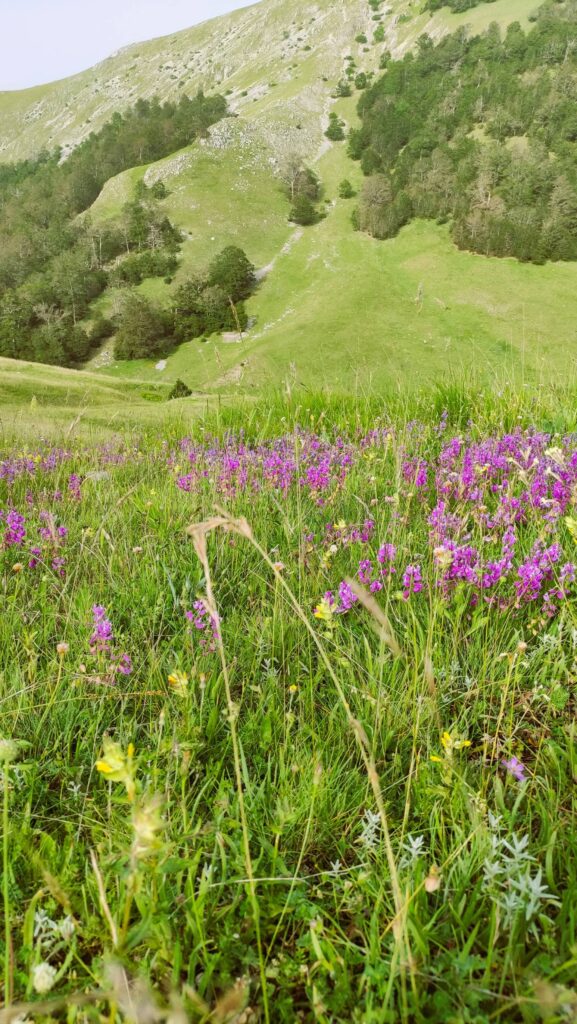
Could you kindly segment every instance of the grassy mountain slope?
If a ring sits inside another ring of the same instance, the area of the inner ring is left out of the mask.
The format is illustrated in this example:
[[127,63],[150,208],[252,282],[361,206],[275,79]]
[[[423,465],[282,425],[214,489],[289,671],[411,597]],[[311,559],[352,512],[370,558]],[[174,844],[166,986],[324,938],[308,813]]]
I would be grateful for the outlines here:
[[[184,411],[188,415],[206,410],[214,402],[205,396],[193,396],[185,401],[165,402],[168,388],[154,387],[140,379],[122,381],[107,375],[0,358],[0,446],[3,451],[14,437],[25,437],[37,441],[39,437],[65,436],[95,436],[138,429],[156,429],[161,423],[168,424],[179,420]],[[226,396],[219,396],[219,403],[227,404]]]
[[[335,203],[325,220],[313,228],[295,231],[283,222],[283,209],[278,211],[267,233],[247,247],[261,267],[278,251],[273,267],[248,307],[257,324],[240,345],[216,339],[188,342],[168,357],[166,369],[159,374],[153,362],[111,366],[106,372],[152,379],[184,377],[194,387],[242,385],[250,390],[289,378],[309,386],[388,385],[391,380],[425,382],[451,371],[472,370],[536,381],[574,372],[576,355],[574,327],[577,301],[577,265],[570,263],[538,267],[513,260],[488,259],[457,250],[449,240],[448,228],[424,221],[408,226],[396,238],[383,243],[351,230],[350,214],[354,201],[336,199],[338,183],[346,172],[356,186],[362,180],[357,166],[349,162],[343,146],[335,146],[317,164],[329,196]],[[218,245],[205,234],[201,244],[203,210],[213,224],[209,178],[201,188],[202,200],[190,218],[197,216],[195,240],[186,243],[184,272],[198,257]],[[235,196],[230,193],[230,225],[220,237],[220,242],[239,241],[233,210]],[[142,286],[147,293],[162,298],[170,289],[156,280]],[[220,191],[214,201],[221,215],[227,204]],[[352,101],[342,101],[337,108],[346,117]],[[178,190],[168,203],[178,202]]]
[[207,139],[152,165],[128,171],[109,181],[89,213],[96,223],[120,217],[123,206],[132,196],[136,182],[142,178],[148,186],[163,180],[170,194],[162,206],[170,218],[184,232],[183,267],[185,272],[196,265],[203,266],[221,248],[223,238],[244,247],[259,266],[271,260],[282,245],[288,232],[286,201],[281,194],[270,164],[272,158],[263,136],[243,119],[228,119],[213,127]]
[[25,434],[33,429],[34,436],[44,435],[54,429],[69,427],[78,417],[82,423],[86,409],[90,407],[90,423],[98,427],[109,424],[121,427],[154,415],[159,407],[142,399],[142,385],[126,383],[121,388],[118,381],[88,373],[0,358],[0,430],[3,438],[24,427]]
[[5,160],[36,152],[43,145],[73,146],[117,111],[143,96],[175,97],[198,88],[230,90],[231,107],[240,111],[251,110],[252,120],[283,107],[280,119],[273,112],[268,122],[276,122],[277,134],[284,135],[292,120],[297,124],[300,115],[285,102],[307,89],[306,107],[314,112],[323,102],[325,90],[317,88],[310,90],[311,77],[335,73],[335,62],[357,33],[369,30],[372,12],[365,0],[299,0],[288,5],[278,0],[268,1],[170,36],[125,49],[93,69],[59,83],[24,92],[0,95],[0,153]]
[[[127,47],[98,65],[68,79],[22,91],[0,93],[0,160],[7,161],[30,156],[45,147],[63,146],[66,151],[107,121],[115,111],[123,109],[140,97],[176,98],[197,88],[229,90],[231,107],[275,133],[275,141],[284,136],[306,117],[306,131],[318,136],[319,125],[314,116],[323,108],[328,90],[321,76],[325,75],[334,81],[346,53],[360,54],[363,48],[354,43],[355,36],[365,31],[370,41],[376,23],[366,0],[264,0],[260,3],[169,36]],[[424,30],[435,37],[466,22],[477,31],[494,19],[504,24],[516,19],[524,21],[535,5],[534,0],[499,0],[456,16],[444,9],[431,16],[412,0],[393,0],[383,8],[387,48],[401,54]]]
[[[399,2],[382,8],[385,42],[373,46],[374,12],[365,0],[302,0],[289,6],[276,0],[264,0],[261,4],[170,37],[130,48],[87,73],[46,88],[39,106],[38,92],[0,96],[0,154],[5,158],[30,152],[41,143],[73,144],[122,106],[142,95],[174,96],[202,85],[225,91],[236,117],[212,127],[208,138],[151,166],[131,170],[108,182],[89,214],[97,221],[116,216],[142,176],[148,185],[162,178],[169,190],[165,212],[186,234],[177,282],[206,264],[225,244],[240,244],[263,274],[261,286],[247,308],[255,324],[242,343],[218,338],[182,345],[158,371],[155,362],[114,364],[108,348],[98,355],[89,368],[110,376],[165,383],[181,376],[195,389],[252,389],[290,379],[308,386],[380,386],[393,380],[420,381],[472,367],[487,373],[539,380],[574,371],[574,324],[577,313],[577,266],[568,263],[536,267],[456,251],[445,228],[429,222],[414,223],[394,239],[383,243],[352,231],[350,216],[355,201],[337,199],[339,181],[346,176],[358,188],[363,180],[358,166],[347,157],[345,144],[330,144],[323,136],[331,109],[355,125],[357,96],[335,102],[330,95],[351,53],[359,70],[374,71],[385,46],[400,55],[425,30],[435,38],[464,24],[480,32],[492,21],[527,23],[533,0],[498,0],[455,16],[445,9],[430,16],[417,4]],[[325,189],[327,218],[303,232],[287,223],[288,204],[279,189],[278,170],[286,154],[300,153],[320,173]],[[171,288],[159,279],[143,283],[142,291],[162,302],[170,299]],[[111,291],[95,305],[104,312],[114,307],[116,296]],[[22,117],[25,127],[18,140],[13,126]],[[34,128],[27,130],[32,109],[25,105],[34,100]],[[369,45],[354,41],[365,32]]]

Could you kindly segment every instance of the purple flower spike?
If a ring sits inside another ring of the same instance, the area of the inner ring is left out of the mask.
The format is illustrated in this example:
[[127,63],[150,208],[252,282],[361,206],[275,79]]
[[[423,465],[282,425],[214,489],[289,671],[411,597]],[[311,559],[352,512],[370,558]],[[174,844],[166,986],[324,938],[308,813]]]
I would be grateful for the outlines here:
[[416,564],[407,566],[402,579],[404,588],[403,593],[403,598],[407,601],[412,593],[417,593],[423,590],[423,582],[421,568]]

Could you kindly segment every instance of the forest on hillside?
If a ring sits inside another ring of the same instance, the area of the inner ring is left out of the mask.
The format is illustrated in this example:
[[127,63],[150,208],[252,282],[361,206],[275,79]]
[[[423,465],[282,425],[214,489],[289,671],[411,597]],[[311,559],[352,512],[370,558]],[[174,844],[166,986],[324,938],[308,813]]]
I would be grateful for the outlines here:
[[82,216],[97,198],[106,182],[122,171],[161,159],[205,135],[209,127],[227,114],[226,100],[220,95],[207,97],[200,91],[194,98],[182,97],[178,103],[140,100],[125,113],[118,113],[63,161],[61,151],[40,154],[37,159],[0,167],[0,355],[63,365],[77,365],[87,358],[92,348],[114,329],[110,322],[97,318],[89,334],[80,324],[90,304],[110,283],[136,285],[147,276],[170,276],[176,268],[176,256],[180,243],[180,232],[165,218],[160,203],[166,192],[161,181],[150,188],[140,181],[125,206],[121,217],[104,225],[93,223],[89,216]]
[[484,34],[469,39],[465,27],[435,43],[427,36],[421,36],[417,50],[398,61],[389,61],[385,74],[364,93],[358,103],[362,126],[350,134],[349,149],[367,176],[356,216],[357,226],[379,238],[389,238],[414,217],[451,221],[453,238],[458,247],[484,254],[535,262],[577,259],[577,4],[570,2],[546,4],[534,15],[535,22],[527,33],[515,22],[503,33],[495,22]]

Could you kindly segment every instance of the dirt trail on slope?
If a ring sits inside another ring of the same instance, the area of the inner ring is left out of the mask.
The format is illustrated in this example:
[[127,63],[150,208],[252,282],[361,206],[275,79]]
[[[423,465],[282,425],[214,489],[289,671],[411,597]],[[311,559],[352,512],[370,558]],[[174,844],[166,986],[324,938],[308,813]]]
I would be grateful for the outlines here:
[[[287,255],[295,244],[303,237],[303,229],[299,227],[295,229],[288,240],[283,246],[279,255]],[[270,263],[256,271],[255,276],[257,281],[262,281],[271,273],[275,266],[278,258],[276,255]]]

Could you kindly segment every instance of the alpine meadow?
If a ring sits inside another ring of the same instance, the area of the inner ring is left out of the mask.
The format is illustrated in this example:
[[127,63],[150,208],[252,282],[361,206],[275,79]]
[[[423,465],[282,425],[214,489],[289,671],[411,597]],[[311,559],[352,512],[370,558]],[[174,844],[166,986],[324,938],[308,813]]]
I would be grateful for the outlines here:
[[[564,0],[262,0],[184,31],[127,47],[88,71],[0,98],[0,1024],[572,1024],[577,1016],[577,1]],[[65,4],[54,0],[54,27],[65,32]]]

